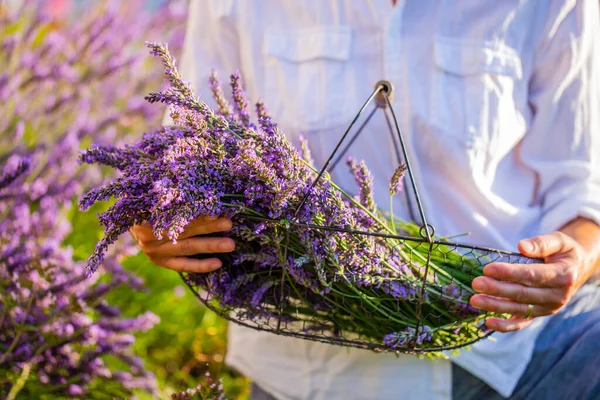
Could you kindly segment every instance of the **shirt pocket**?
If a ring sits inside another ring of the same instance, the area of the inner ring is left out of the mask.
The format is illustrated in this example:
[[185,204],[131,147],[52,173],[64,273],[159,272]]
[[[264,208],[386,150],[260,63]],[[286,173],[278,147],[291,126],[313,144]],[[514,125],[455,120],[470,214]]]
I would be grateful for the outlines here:
[[521,60],[517,52],[504,43],[462,38],[436,37],[434,48],[434,65],[431,96],[431,120],[437,131],[444,135],[444,142],[451,142],[466,151],[471,158],[471,168],[474,161],[480,160],[501,159],[525,133],[525,120],[520,109],[521,97],[523,93],[523,72]]
[[349,123],[354,111],[347,110],[348,99],[345,95],[343,84],[350,57],[352,45],[352,30],[346,26],[319,26],[314,27],[284,30],[271,30],[266,32],[264,38],[265,85],[264,98],[274,117],[287,126],[303,130],[320,130]]

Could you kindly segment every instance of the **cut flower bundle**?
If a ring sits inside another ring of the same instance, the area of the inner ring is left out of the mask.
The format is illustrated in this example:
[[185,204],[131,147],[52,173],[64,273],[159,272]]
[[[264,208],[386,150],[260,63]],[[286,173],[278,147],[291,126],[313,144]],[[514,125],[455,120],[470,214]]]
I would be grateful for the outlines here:
[[[174,125],[145,135],[138,143],[124,147],[96,146],[81,153],[81,162],[105,164],[121,171],[117,179],[86,194],[80,201],[81,208],[86,209],[96,202],[116,198],[115,203],[99,217],[106,233],[88,260],[88,272],[93,273],[101,262],[108,247],[135,224],[149,223],[158,238],[167,237],[174,242],[190,221],[201,216],[227,216],[233,220],[233,228],[225,234],[235,240],[236,248],[223,268],[207,274],[189,274],[184,277],[189,286],[200,288],[212,305],[217,302],[222,314],[245,325],[282,334],[385,351],[428,351],[461,346],[482,337],[485,314],[469,306],[472,278],[482,275],[483,261],[477,257],[468,257],[442,242],[429,243],[417,237],[420,227],[380,211],[373,198],[373,180],[365,164],[350,159],[347,164],[356,178],[358,197],[349,196],[325,175],[314,184],[317,175],[306,142],[298,152],[277,128],[262,103],[256,104],[257,122],[251,120],[247,101],[237,74],[231,76],[232,104],[226,100],[216,74],[209,81],[218,109],[213,111],[195,95],[179,74],[165,46],[150,43],[151,52],[162,60],[170,87],[166,91],[149,94],[147,101],[169,104]],[[390,180],[390,197],[400,191],[404,167],[400,165]]]

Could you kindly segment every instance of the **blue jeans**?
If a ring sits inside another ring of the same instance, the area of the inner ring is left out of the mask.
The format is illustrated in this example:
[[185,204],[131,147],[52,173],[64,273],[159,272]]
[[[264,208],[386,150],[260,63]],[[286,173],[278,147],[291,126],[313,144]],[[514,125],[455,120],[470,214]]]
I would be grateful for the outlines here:
[[[553,316],[538,337],[531,361],[519,381],[510,399],[519,400],[600,400],[600,287],[596,285],[592,289],[577,293],[559,314]],[[480,380],[458,366],[453,365],[453,399],[472,400],[478,399],[497,400],[504,398]]]
[[[537,339],[532,359],[518,383],[510,399],[515,400],[600,400],[600,286],[595,286],[576,294],[560,313],[552,317]],[[500,400],[504,398],[482,381],[458,366],[453,365],[452,398],[458,400]],[[276,400],[255,384],[252,389],[251,400]]]

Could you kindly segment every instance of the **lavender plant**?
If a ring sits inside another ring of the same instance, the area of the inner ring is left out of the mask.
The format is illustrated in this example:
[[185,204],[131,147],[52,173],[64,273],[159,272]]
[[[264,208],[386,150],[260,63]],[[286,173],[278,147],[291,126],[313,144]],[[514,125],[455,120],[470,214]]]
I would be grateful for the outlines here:
[[214,381],[209,372],[207,372],[204,378],[204,382],[198,385],[194,388],[191,388],[177,393],[173,393],[170,397],[174,400],[223,400],[227,399],[223,390],[223,385],[220,379]]
[[[143,369],[141,360],[132,354],[133,333],[150,329],[158,320],[149,312],[134,318],[124,318],[118,309],[103,300],[104,295],[120,285],[126,285],[141,290],[142,282],[122,269],[116,254],[127,254],[127,249],[120,245],[104,260],[103,267],[108,273],[103,281],[87,280],[85,274],[85,263],[73,261],[72,249],[60,245],[71,229],[68,222],[61,213],[61,209],[70,202],[71,193],[48,190],[48,178],[61,169],[56,161],[47,161],[43,167],[50,176],[40,176],[39,170],[44,153],[43,149],[36,147],[21,155],[14,152],[4,161],[0,190],[0,392],[3,398],[41,398],[49,395],[94,398],[110,395],[125,395],[135,388],[155,390],[154,376]],[[122,361],[131,367],[125,370],[110,369],[106,357]],[[66,177],[62,173],[63,186],[74,187],[77,176]],[[99,381],[110,382],[101,385]]]
[[[282,134],[267,114],[264,105],[257,104],[258,118],[256,124],[250,119],[247,102],[238,73],[231,76],[233,104],[227,103],[216,75],[209,82],[219,109],[215,112],[197,97],[179,74],[166,48],[159,44],[150,44],[151,53],[162,61],[170,88],[152,93],[146,98],[150,103],[170,104],[174,126],[147,133],[139,142],[121,147],[96,145],[80,154],[83,163],[108,165],[121,173],[117,179],[84,195],[79,206],[86,209],[97,202],[115,198],[115,203],[99,217],[105,233],[88,261],[88,273],[93,274],[111,244],[134,224],[149,223],[158,238],[167,237],[174,241],[191,220],[199,216],[227,216],[233,219],[235,227],[227,234],[237,242],[231,265],[208,274],[189,274],[186,279],[188,284],[202,288],[226,310],[234,310],[235,319],[260,326],[277,321],[277,331],[289,332],[309,334],[315,332],[367,339],[389,349],[401,349],[410,344],[421,348],[447,346],[479,337],[483,314],[469,306],[470,280],[482,273],[480,264],[467,265],[461,254],[442,245],[437,246],[431,258],[429,273],[424,273],[428,248],[421,243],[357,234],[352,231],[414,234],[420,227],[380,213],[373,199],[373,180],[365,164],[348,161],[361,194],[355,199],[326,177],[313,186],[317,171],[311,165],[309,151],[305,144],[299,153]],[[400,180],[404,170],[401,166],[394,174],[390,183],[390,197],[401,190]],[[415,312],[418,300],[423,299],[421,309]],[[336,229],[315,229],[317,225]]]
[[[63,242],[72,231],[66,212],[88,184],[100,181],[104,172],[99,169],[82,170],[76,163],[78,149],[90,141],[115,142],[118,135],[133,131],[133,126],[147,126],[160,120],[162,111],[141,102],[129,101],[131,93],[143,90],[157,75],[133,50],[141,33],[160,36],[170,31],[184,17],[170,14],[171,8],[165,8],[159,18],[146,15],[132,2],[104,2],[73,23],[49,19],[36,4],[28,2],[17,12],[3,12],[0,18],[0,145],[0,398],[109,398],[130,396],[137,389],[153,392],[156,388],[155,376],[143,369],[143,362],[131,351],[135,333],[149,330],[159,320],[150,312],[126,319],[119,309],[103,299],[121,285],[141,290],[143,282],[123,269],[119,261],[133,250],[123,243],[117,244],[101,265],[106,274],[100,279],[86,279],[84,265]],[[122,16],[136,14],[134,22]]]
[[41,140],[48,145],[60,135],[68,134],[77,139],[87,138],[88,145],[92,137],[94,142],[118,144],[122,138],[142,127],[154,126],[161,121],[164,111],[161,107],[151,107],[131,94],[149,90],[162,72],[148,63],[138,50],[143,44],[139,37],[170,38],[176,46],[182,45],[183,33],[181,27],[185,19],[185,9],[175,6],[183,1],[174,1],[164,5],[154,14],[144,13],[142,1],[121,2],[114,1],[99,1],[74,21],[51,20],[35,2],[28,2],[18,11],[0,18],[0,100],[3,105],[0,115],[1,155],[12,149],[3,143],[17,143],[21,146],[33,145]]

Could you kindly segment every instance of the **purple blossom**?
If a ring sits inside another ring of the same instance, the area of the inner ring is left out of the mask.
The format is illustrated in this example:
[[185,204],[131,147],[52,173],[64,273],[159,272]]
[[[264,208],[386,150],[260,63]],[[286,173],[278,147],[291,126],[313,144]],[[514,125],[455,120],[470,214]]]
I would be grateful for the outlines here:
[[457,316],[464,317],[482,314],[482,311],[470,305],[469,301],[471,293],[452,282],[452,283],[443,286],[441,292],[445,296],[441,301],[448,307],[448,311]]
[[198,385],[194,388],[191,388],[171,395],[171,399],[176,400],[225,400],[225,394],[223,390],[223,385],[220,379],[214,381],[209,372],[206,372],[203,382]]
[[300,134],[299,138],[300,146],[302,157],[308,164],[310,166],[314,168],[314,163],[308,142],[304,136]]
[[266,106],[262,100],[260,100],[256,102],[255,107],[256,114],[259,119],[263,118],[264,119],[270,119],[270,114],[269,116],[268,110]]
[[209,79],[210,87],[214,99],[218,107],[218,114],[226,118],[232,117],[233,113],[231,106],[226,98],[216,71],[213,71]]
[[80,396],[84,394],[84,390],[79,385],[71,384],[68,389],[68,394],[71,396]]
[[417,298],[418,294],[416,285],[412,285],[406,282],[403,282],[399,280],[385,280],[381,285],[381,289],[386,293],[390,295],[395,298],[404,299],[408,300],[413,301]]
[[30,166],[30,161],[26,158],[22,158],[13,156],[8,160],[2,173],[0,176],[0,191],[8,186],[20,176],[25,173]]
[[401,164],[394,172],[390,181],[389,190],[390,196],[393,196],[401,191],[402,191],[404,174],[407,168],[405,164]]
[[392,349],[399,349],[414,344],[419,345],[425,342],[431,341],[433,332],[429,326],[419,326],[419,334],[415,336],[416,330],[410,326],[403,331],[396,332],[385,335],[383,341],[386,346]]
[[353,174],[360,192],[360,202],[369,212],[376,212],[377,208],[375,203],[373,185],[373,178],[364,161],[357,165],[356,161],[352,158],[348,158],[348,164]]
[[133,159],[143,157],[152,157],[143,153],[139,150],[135,148],[125,147],[125,149],[117,149],[116,147],[109,145],[98,146],[94,144],[91,148],[84,151],[80,154],[79,159],[81,163],[93,164],[95,163],[110,166],[119,170],[125,169],[126,165],[130,163]]
[[250,121],[248,110],[248,102],[244,91],[241,82],[241,78],[239,72],[235,72],[235,73],[231,75],[231,84],[233,101],[236,113],[240,121],[243,126],[248,126]]

